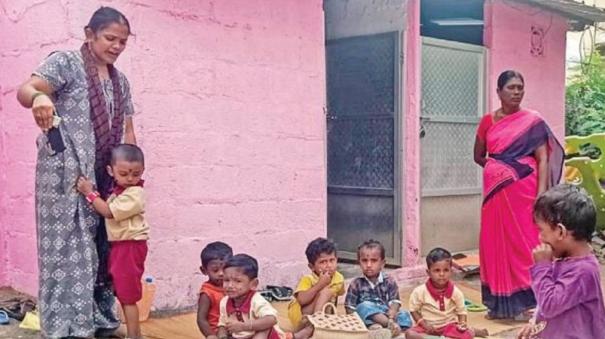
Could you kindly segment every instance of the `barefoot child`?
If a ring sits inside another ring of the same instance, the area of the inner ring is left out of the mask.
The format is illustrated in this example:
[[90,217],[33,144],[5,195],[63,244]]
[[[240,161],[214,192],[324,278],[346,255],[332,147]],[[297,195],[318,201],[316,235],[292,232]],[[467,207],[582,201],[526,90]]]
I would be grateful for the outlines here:
[[470,339],[476,336],[487,337],[488,333],[486,329],[472,329],[467,326],[467,313],[465,307],[463,294],[451,281],[452,256],[446,249],[436,248],[429,252],[426,258],[428,279],[426,283],[415,288],[410,296],[409,309],[417,325],[407,332],[408,338],[422,338],[423,334],[444,336],[448,338],[461,339]]
[[399,290],[395,280],[382,271],[385,264],[385,248],[379,241],[369,240],[358,246],[358,261],[364,275],[352,281],[348,289],[345,302],[345,309],[347,313],[357,312],[364,322],[370,329],[379,328],[389,328],[392,337],[396,337],[412,325],[410,316],[408,312],[400,310]]
[[218,324],[220,313],[219,307],[220,301],[224,296],[223,281],[224,272],[223,267],[227,259],[233,255],[231,247],[223,242],[217,241],[209,244],[201,251],[201,265],[200,269],[203,274],[208,276],[208,281],[202,285],[199,293],[197,317],[197,321],[198,327],[206,339],[216,339]]
[[305,252],[308,261],[308,265],[312,273],[302,277],[294,293],[294,298],[290,303],[288,307],[288,316],[296,332],[294,336],[297,339],[309,338],[312,334],[313,330],[311,324],[304,324],[302,320],[304,315],[312,314],[323,309],[324,305],[329,302],[336,304],[336,298],[340,295],[344,295],[344,278],[341,273],[336,271],[337,258],[336,255],[336,248],[333,242],[324,238],[317,238],[309,243]]
[[147,253],[147,243],[149,231],[149,226],[144,217],[144,210],[145,202],[142,175],[144,171],[144,155],[139,147],[129,144],[121,144],[112,150],[111,162],[107,169],[108,173],[114,180],[114,187],[113,192],[105,202],[94,189],[91,181],[83,177],[78,178],[77,189],[100,215],[105,218],[108,240],[111,244],[108,266],[114,289],[115,294],[122,306],[126,322],[128,338],[142,338],[140,329],[138,308],[136,304],[142,297],[142,287],[141,280],[144,270],[144,264]]
[[530,270],[532,281],[532,288],[536,296],[537,304],[536,323],[534,327],[526,326],[520,334],[518,338],[603,338],[605,334],[605,308],[602,296],[599,265],[590,245],[596,222],[596,211],[593,202],[583,189],[573,185],[566,185],[555,186],[539,196],[534,205],[534,217],[540,230],[540,244],[533,250],[534,264]]

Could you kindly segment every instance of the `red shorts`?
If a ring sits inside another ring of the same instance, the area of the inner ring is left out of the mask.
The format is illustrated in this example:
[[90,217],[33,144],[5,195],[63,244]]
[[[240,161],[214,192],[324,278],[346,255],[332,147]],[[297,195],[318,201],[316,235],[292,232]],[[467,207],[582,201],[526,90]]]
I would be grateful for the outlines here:
[[111,247],[108,264],[109,268],[109,273],[112,280],[115,294],[122,305],[129,305],[136,304],[142,297],[142,285],[141,281],[144,270],[144,264],[148,249],[146,240],[128,240],[126,241],[119,241],[111,242]]
[[[459,339],[470,339],[474,338],[474,334],[472,329],[468,329],[464,331],[459,331],[456,323],[450,323],[436,330],[436,333],[430,333],[434,335],[444,336],[448,338]],[[417,333],[422,334],[426,332],[424,328],[418,325],[415,326],[410,329]]]

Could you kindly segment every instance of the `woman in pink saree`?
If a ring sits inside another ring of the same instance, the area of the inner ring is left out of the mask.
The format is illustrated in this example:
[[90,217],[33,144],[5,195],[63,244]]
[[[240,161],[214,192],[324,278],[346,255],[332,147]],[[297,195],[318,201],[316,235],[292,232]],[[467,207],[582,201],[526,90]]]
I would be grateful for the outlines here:
[[501,102],[501,108],[484,116],[481,121],[477,133],[474,150],[474,158],[476,163],[483,167],[483,203],[481,217],[480,248],[480,271],[482,286],[482,301],[489,308],[488,318],[507,318],[522,319],[526,317],[529,310],[535,307],[536,303],[530,284],[529,268],[532,264],[532,249],[539,244],[539,231],[533,220],[532,207],[537,196],[560,180],[564,154],[563,149],[539,113],[520,107],[524,92],[524,80],[521,74],[515,71],[507,71],[502,73],[498,79],[497,92]]

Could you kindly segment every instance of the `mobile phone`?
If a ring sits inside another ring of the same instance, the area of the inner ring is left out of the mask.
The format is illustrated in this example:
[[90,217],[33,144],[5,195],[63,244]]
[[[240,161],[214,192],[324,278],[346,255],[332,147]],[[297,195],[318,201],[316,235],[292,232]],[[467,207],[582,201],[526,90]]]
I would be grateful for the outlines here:
[[57,153],[63,152],[66,148],[64,143],[62,137],[61,133],[58,127],[52,127],[52,128],[48,130],[47,135],[48,142],[52,151],[56,154]]

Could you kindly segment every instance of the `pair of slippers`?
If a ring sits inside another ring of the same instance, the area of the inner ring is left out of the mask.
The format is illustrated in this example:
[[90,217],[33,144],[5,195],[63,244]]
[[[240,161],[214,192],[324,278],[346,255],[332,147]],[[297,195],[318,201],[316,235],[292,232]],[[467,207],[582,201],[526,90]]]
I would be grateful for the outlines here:
[[287,301],[292,300],[293,292],[292,288],[285,286],[267,285],[265,289],[259,292],[265,299],[271,302],[274,301]]

